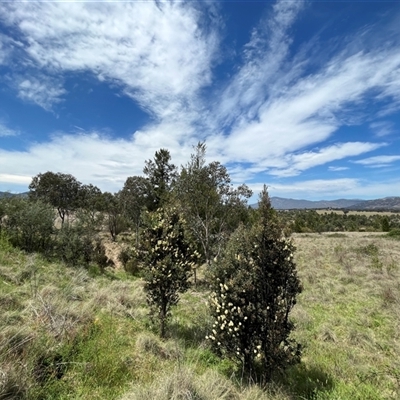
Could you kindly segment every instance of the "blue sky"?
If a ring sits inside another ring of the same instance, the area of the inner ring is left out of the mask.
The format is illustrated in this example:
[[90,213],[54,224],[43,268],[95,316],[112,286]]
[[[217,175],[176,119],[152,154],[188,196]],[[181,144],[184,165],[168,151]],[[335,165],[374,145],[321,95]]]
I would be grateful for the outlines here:
[[24,192],[35,174],[48,171],[70,173],[83,183],[92,183],[107,191],[119,191],[128,176],[141,175],[144,164],[160,148],[169,148],[174,164],[185,165],[197,141],[206,141],[209,161],[217,160],[226,165],[235,184],[247,183],[257,195],[265,182],[271,195],[304,199],[371,198],[400,195],[400,2],[334,1],[156,1],[131,1],[0,1],[0,191]]

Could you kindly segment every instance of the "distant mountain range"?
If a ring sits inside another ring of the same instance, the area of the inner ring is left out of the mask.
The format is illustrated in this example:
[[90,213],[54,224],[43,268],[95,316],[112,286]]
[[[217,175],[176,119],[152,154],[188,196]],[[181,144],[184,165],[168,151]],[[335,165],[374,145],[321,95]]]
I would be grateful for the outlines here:
[[[387,197],[379,199],[370,200],[352,199],[323,200],[315,201],[303,200],[277,197],[271,197],[272,207],[278,210],[297,209],[337,209],[360,210],[387,210],[400,211],[400,197]],[[0,192],[0,198],[7,197],[12,197],[16,196],[21,197],[25,197],[29,194],[27,192],[15,194],[7,192]],[[250,206],[257,209],[257,204],[255,204]]]
[[14,194],[9,192],[4,192],[0,191],[0,198],[9,197],[26,197],[28,194],[28,192]]
[[[371,200],[349,199],[325,200],[315,201],[291,199],[278,197],[271,197],[271,202],[273,207],[278,210],[287,209],[330,209],[328,208],[337,209],[360,210],[400,210],[400,197],[388,197],[380,199]],[[253,207],[257,207],[257,205],[253,205]]]

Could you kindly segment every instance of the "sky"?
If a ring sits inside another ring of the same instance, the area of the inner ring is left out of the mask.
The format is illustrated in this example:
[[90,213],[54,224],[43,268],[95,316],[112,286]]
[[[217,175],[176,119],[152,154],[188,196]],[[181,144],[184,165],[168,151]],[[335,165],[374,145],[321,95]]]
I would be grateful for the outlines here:
[[219,161],[226,166],[235,185],[246,183],[254,192],[253,200],[266,183],[271,196],[313,200],[347,198],[369,199],[400,195],[400,1],[320,1],[316,0],[238,1],[32,1],[0,1],[0,191],[25,192],[34,175],[48,171],[71,174],[84,184],[92,183],[104,191],[118,192],[128,176],[143,175],[144,163],[162,148],[169,149],[174,165],[186,165],[197,142],[207,142],[207,161]]

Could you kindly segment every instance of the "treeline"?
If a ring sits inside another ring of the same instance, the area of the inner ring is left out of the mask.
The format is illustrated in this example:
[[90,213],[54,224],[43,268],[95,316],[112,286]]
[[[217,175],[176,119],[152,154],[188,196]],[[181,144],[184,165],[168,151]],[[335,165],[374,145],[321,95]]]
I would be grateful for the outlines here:
[[[179,170],[171,161],[169,150],[161,149],[155,153],[154,159],[146,161],[143,171],[144,176],[132,176],[127,178],[122,189],[118,193],[102,192],[97,186],[83,184],[70,174],[49,172],[41,173],[34,177],[29,187],[28,198],[7,197],[0,200],[0,229],[7,234],[13,244],[27,251],[41,252],[49,256],[59,255],[68,264],[88,263],[97,257],[92,254],[89,244],[99,239],[99,233],[106,230],[114,241],[121,232],[131,232],[138,244],[141,236],[146,229],[149,215],[157,210],[175,208],[184,223],[185,234],[196,248],[201,256],[199,262],[210,262],[219,252],[231,233],[242,223],[248,223],[254,212],[248,209],[247,200],[252,194],[251,190],[245,185],[237,187],[233,186],[226,168],[218,162],[205,163],[206,147],[204,143],[199,143],[187,164]],[[126,264],[126,254],[121,257]]]
[[280,217],[290,231],[300,233],[323,232],[334,232],[345,231],[354,232],[361,231],[376,232],[380,231],[387,232],[400,228],[400,216],[398,213],[388,214],[383,214],[377,213],[368,215],[360,212],[359,214],[349,214],[346,210],[340,213],[332,212],[319,213],[314,210],[292,210],[290,211],[283,211],[279,212]]

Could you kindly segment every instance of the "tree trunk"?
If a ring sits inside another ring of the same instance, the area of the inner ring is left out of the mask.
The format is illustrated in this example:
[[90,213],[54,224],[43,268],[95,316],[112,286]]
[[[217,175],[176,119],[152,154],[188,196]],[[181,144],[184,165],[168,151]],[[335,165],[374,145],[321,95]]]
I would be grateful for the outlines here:
[[166,313],[167,315],[166,309],[167,307],[165,303],[163,304],[162,304],[160,312],[160,336],[161,338],[165,338],[166,332]]

